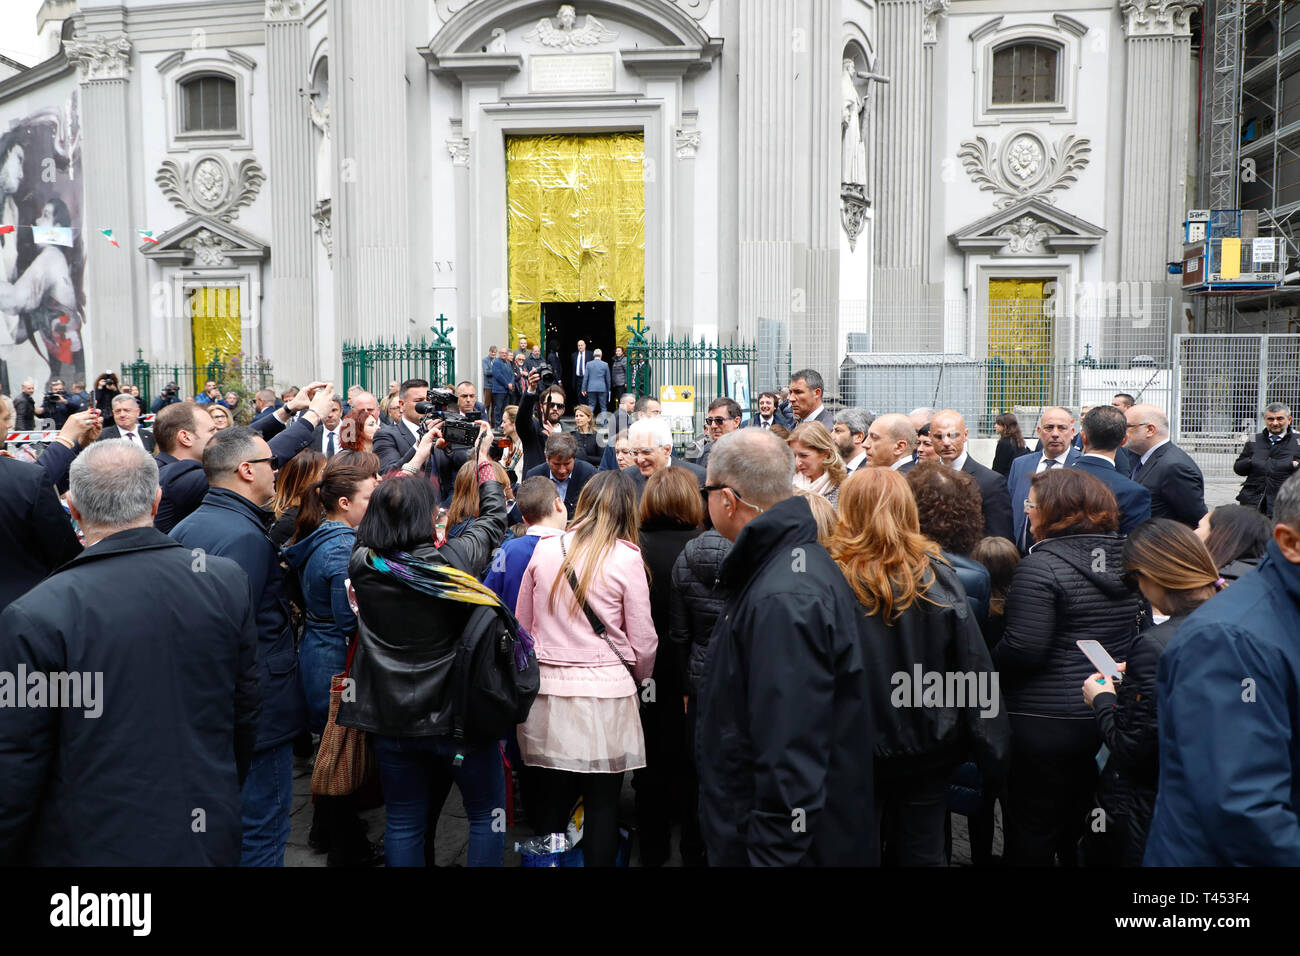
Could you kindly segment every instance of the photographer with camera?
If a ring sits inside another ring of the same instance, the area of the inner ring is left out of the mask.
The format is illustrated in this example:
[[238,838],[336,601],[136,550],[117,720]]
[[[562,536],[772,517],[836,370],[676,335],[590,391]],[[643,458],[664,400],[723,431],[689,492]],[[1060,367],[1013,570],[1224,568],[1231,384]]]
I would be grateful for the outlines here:
[[91,406],[99,411],[102,417],[106,419],[113,417],[113,402],[121,392],[117,375],[110,370],[102,374],[96,381],[91,397]]
[[[398,391],[400,418],[378,430],[373,437],[373,450],[380,458],[382,475],[387,475],[399,469],[423,473],[436,483],[441,498],[443,488],[451,489],[452,466],[450,458],[444,450],[446,443],[442,422],[434,421],[438,410],[447,407],[454,399],[445,392],[435,391],[431,396],[428,382],[422,379],[411,379],[402,383]],[[438,429],[429,439],[428,432]],[[418,452],[422,460],[415,461]]]
[[[544,366],[528,374],[527,388],[520,402],[515,427],[524,452],[524,468],[525,474],[545,462],[545,445],[548,438],[563,431],[560,420],[565,410],[565,394],[563,388],[556,384],[553,370],[548,366]],[[539,405],[540,412],[535,413]]]
[[54,422],[55,428],[62,429],[70,416],[81,410],[75,400],[69,398],[63,382],[55,378],[50,384],[49,389],[43,397],[41,405],[35,409],[35,416],[49,418]]
[[151,407],[151,412],[156,415],[163,408],[169,405],[176,404],[180,402],[178,395],[179,388],[177,383],[173,381],[165,384],[158,397],[153,400]]

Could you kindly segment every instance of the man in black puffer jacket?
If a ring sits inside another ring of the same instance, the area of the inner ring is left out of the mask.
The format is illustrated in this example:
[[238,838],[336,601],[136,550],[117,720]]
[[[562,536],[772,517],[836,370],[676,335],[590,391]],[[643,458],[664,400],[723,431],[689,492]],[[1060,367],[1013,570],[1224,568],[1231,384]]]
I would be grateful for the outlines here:
[[715,622],[722,612],[731,594],[717,581],[724,561],[733,544],[715,530],[710,529],[687,543],[674,565],[672,573],[672,602],[670,636],[683,667],[683,686],[690,697],[694,697],[703,672],[705,655]]
[[1006,823],[1007,863],[1049,865],[1056,854],[1064,865],[1076,864],[1077,844],[1090,808],[1097,775],[1095,755],[1102,743],[1093,716],[1078,690],[1095,669],[1074,642],[1095,638],[1116,661],[1126,660],[1138,625],[1140,602],[1123,582],[1122,541],[1116,534],[1119,510],[1112,493],[1100,480],[1078,469],[1065,468],[1036,474],[1031,485],[1029,518],[1036,543],[1017,567],[1006,602],[1005,637],[992,649],[1010,712],[1013,738]]
[[1272,403],[1265,410],[1266,428],[1253,438],[1247,441],[1234,465],[1234,473],[1246,478],[1237,499],[1240,504],[1258,510],[1271,518],[1276,494],[1286,480],[1300,468],[1300,438],[1291,428],[1291,415],[1289,407],[1280,403]]

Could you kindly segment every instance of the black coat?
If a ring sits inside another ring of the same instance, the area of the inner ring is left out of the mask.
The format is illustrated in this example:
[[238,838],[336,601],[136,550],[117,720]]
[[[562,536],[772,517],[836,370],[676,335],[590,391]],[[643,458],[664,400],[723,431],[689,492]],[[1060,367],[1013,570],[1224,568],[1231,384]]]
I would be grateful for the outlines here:
[[1085,534],[1052,538],[1036,543],[1017,566],[1006,599],[1006,621],[1003,639],[993,648],[993,658],[1000,671],[1010,713],[1032,716],[1090,720],[1092,715],[1080,692],[1084,681],[1095,669],[1075,643],[1079,640],[1097,639],[1116,662],[1126,660],[1137,628],[1140,601],[1123,583],[1122,540],[1118,536]]
[[150,527],[122,531],[96,543],[0,615],[0,671],[95,673],[102,676],[93,718],[84,706],[5,709],[0,734],[0,866],[19,863],[47,866],[237,866],[242,834],[240,787],[250,759],[259,707],[256,630],[247,578],[235,563],[209,554],[201,573],[196,573],[191,553]]
[[213,555],[231,559],[244,571],[252,588],[256,617],[262,708],[257,727],[256,750],[262,751],[294,739],[306,726],[305,701],[299,679],[297,654],[289,621],[288,601],[284,591],[279,549],[266,536],[274,516],[231,490],[211,488],[200,507],[172,530],[171,537],[189,549],[201,549],[209,560]]
[[1181,522],[1194,529],[1208,510],[1204,500],[1204,484],[1201,470],[1187,454],[1170,441],[1154,450],[1145,465],[1134,464],[1136,475],[1130,477],[1151,492],[1151,518],[1167,517]]
[[653,623],[659,639],[653,674],[657,692],[656,699],[676,700],[680,713],[680,698],[685,692],[682,650],[670,639],[673,610],[674,585],[673,572],[679,557],[687,545],[700,535],[700,528],[669,521],[651,521],[640,525],[639,546],[650,576],[650,598]]
[[700,785],[699,820],[711,865],[876,865],[879,861],[872,761],[866,759],[867,742],[875,739],[871,697],[874,685],[857,632],[858,602],[833,560],[817,542],[817,528],[806,499],[794,497],[778,503],[748,523],[723,564],[721,582],[733,595],[715,629],[699,694],[695,746]]
[[1234,465],[1234,473],[1246,478],[1237,499],[1241,505],[1259,510],[1271,518],[1276,494],[1286,480],[1300,468],[1300,438],[1289,426],[1278,443],[1270,443],[1267,429],[1262,430],[1255,438],[1247,441]]
[[22,431],[35,430],[35,400],[32,396],[21,392],[13,398],[15,413],[15,430]]
[[[1010,724],[999,690],[990,655],[956,572],[941,560],[932,563],[936,579],[923,599],[918,599],[890,624],[861,608],[857,618],[858,637],[872,683],[871,700],[877,731],[874,756],[877,781],[950,770],[973,757],[987,782],[1005,779],[1010,743]],[[931,675],[961,675],[967,682],[957,686],[967,703],[962,708],[941,696],[941,706],[926,705],[924,692]]]
[[982,499],[982,510],[984,518],[984,536],[1003,536],[1014,542],[1013,518],[1007,482],[1003,476],[977,462],[968,454],[961,470],[973,476],[978,484]]
[[587,462],[599,470],[604,454],[604,449],[598,442],[598,436],[595,432],[585,433],[575,431],[571,433],[579,445],[579,459]]
[[[694,696],[702,679],[709,642],[716,621],[730,596],[718,580],[723,563],[733,544],[714,529],[709,529],[687,543],[673,565],[670,634],[676,659],[683,664],[683,686],[686,693]],[[664,653],[662,639],[660,653]]]
[[1111,753],[1099,780],[1098,802],[1107,814],[1107,836],[1118,863],[1125,866],[1141,866],[1156,797],[1159,771],[1157,708],[1157,681],[1159,657],[1185,617],[1176,617],[1143,632],[1134,639],[1128,657],[1123,681],[1115,686],[1116,692],[1099,694],[1093,701],[1098,731]]
[[1018,445],[1010,438],[1002,438],[997,441],[992,470],[1006,478],[1009,474],[1011,466],[1015,459],[1024,455],[1032,453],[1031,449],[1023,445]]
[[537,406],[538,396],[536,390],[529,390],[520,398],[516,420],[516,428],[524,453],[525,474],[545,462],[545,447],[546,437],[542,430],[542,426],[534,413]]
[[[358,601],[358,644],[350,675],[355,682],[356,701],[341,701],[337,724],[390,736],[443,736],[452,733],[454,720],[450,678],[456,649],[467,623],[479,606],[431,597],[367,566],[364,549],[358,547],[352,554],[348,570]],[[506,528],[504,487],[496,481],[479,484],[480,513],[461,534],[437,548],[431,540],[413,550],[414,556],[432,564],[446,564],[479,578],[504,537]]]
[[[152,454],[155,449],[155,445],[152,431],[137,427],[137,433],[145,450]],[[103,429],[98,440],[104,440],[119,439],[124,437],[120,429],[114,424]]]
[[0,610],[27,592],[56,568],[78,555],[82,548],[70,520],[59,501],[46,470],[39,465],[0,455]]
[[196,510],[201,504],[208,491],[208,482],[200,462],[190,459],[179,460],[161,451],[156,457],[159,465],[159,479],[162,495],[154,521],[154,527],[164,534],[170,533],[173,528]]
[[[703,488],[706,482],[706,470],[698,465],[681,459],[673,458],[669,466],[683,468],[692,473],[696,479],[699,487]],[[623,473],[629,476],[634,483],[638,502],[643,492],[647,479],[634,464],[622,469]]]
[[[417,443],[410,430],[402,420],[382,427],[373,435],[372,450],[380,458],[380,473],[385,475],[398,470],[415,456]],[[437,481],[440,495],[445,498],[453,491],[454,477],[452,459],[443,449],[434,448],[424,466],[423,473]]]
[[1089,473],[1107,485],[1115,496],[1120,512],[1119,534],[1126,536],[1139,525],[1151,518],[1151,493],[1141,485],[1120,474],[1112,463],[1097,456],[1085,454],[1070,466]]

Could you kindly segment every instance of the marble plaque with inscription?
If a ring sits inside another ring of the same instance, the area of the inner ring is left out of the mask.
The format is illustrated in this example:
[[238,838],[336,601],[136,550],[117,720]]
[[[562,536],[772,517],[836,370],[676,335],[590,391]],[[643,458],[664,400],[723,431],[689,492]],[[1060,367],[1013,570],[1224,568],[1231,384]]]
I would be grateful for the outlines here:
[[529,58],[530,82],[530,93],[593,92],[609,92],[615,89],[615,66],[613,53],[534,55]]

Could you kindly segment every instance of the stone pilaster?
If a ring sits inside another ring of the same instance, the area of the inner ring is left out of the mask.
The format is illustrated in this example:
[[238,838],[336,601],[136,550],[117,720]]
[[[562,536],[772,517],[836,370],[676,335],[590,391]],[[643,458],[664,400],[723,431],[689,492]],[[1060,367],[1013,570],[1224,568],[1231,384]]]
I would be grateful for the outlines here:
[[[833,5],[814,0],[766,0],[738,5],[739,91],[739,159],[737,175],[739,194],[739,337],[750,342],[758,338],[760,318],[786,322],[794,367],[816,367],[828,380],[828,394],[843,350],[838,331],[838,306],[840,154],[839,99],[841,24]],[[770,358],[761,355],[756,388],[776,384]]]
[[409,211],[407,199],[408,157],[406,56],[409,39],[405,24],[406,0],[367,0],[365,4],[330,1],[332,98],[333,159],[337,170],[333,191],[333,231],[337,326],[340,339],[406,338],[411,329]]
[[131,268],[102,243],[92,244],[90,237],[100,228],[112,228],[121,238],[128,256],[134,234],[130,139],[124,132],[128,129],[128,75],[130,71],[131,45],[125,34],[88,36],[64,42],[65,54],[78,66],[81,86],[81,108],[83,192],[91,218],[83,218],[83,241],[87,254],[86,313],[87,360],[102,370],[134,359],[135,342],[147,340],[147,313],[137,308]]
[[[288,382],[308,381],[317,374],[333,375],[333,369],[315,369],[316,343],[313,273],[314,250],[313,187],[314,152],[306,99],[298,94],[310,65],[307,32],[303,19],[303,3],[267,0],[265,19],[269,111],[274,120],[271,124],[269,174],[272,223],[272,249],[270,259],[271,320],[263,332],[263,346],[276,363],[277,376]],[[330,228],[327,221],[320,228]]]
[[1178,294],[1167,276],[1166,263],[1181,258],[1180,224],[1186,209],[1186,164],[1190,86],[1190,15],[1201,6],[1199,0],[1122,0],[1121,11],[1125,19],[1126,110],[1124,128],[1123,181],[1125,188],[1120,234],[1120,279],[1152,284],[1151,295]]

